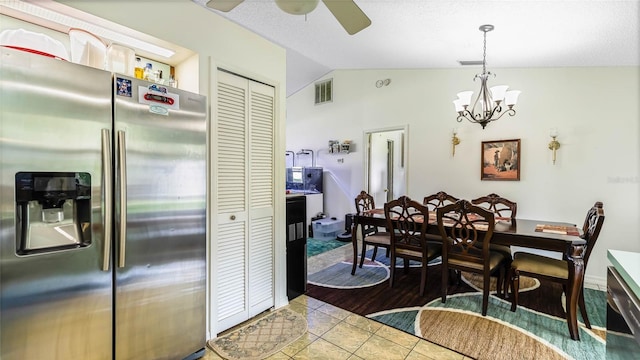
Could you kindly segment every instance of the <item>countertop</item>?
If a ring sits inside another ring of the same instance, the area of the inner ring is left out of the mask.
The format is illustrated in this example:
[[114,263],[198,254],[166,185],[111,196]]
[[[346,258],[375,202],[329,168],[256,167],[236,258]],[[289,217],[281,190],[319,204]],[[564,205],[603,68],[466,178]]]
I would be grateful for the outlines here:
[[637,297],[640,298],[640,253],[616,250],[608,250],[608,259]]

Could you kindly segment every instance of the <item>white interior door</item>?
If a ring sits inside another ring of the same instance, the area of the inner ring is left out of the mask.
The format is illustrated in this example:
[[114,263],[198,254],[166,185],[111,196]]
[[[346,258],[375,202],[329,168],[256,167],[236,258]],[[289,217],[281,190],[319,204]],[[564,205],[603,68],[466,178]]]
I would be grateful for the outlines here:
[[402,195],[406,194],[406,168],[404,138],[406,129],[392,129],[394,130],[372,131],[366,133],[368,148],[366,170],[367,192],[373,196],[377,208],[381,208],[383,204]]

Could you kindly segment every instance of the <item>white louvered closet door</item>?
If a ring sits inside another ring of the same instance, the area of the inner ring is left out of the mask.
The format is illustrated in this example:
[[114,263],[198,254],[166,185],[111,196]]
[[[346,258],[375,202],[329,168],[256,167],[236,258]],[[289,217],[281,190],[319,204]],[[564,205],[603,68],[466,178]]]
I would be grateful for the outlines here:
[[216,172],[214,187],[214,208],[217,214],[212,239],[215,250],[212,257],[213,275],[215,306],[218,332],[224,330],[248,319],[274,305],[274,281],[273,277],[274,247],[274,193],[273,189],[274,169],[274,88],[222,71],[218,71],[217,122],[215,128],[216,161],[214,165]]
[[249,81],[250,92],[249,105],[249,206],[249,235],[248,239],[249,253],[249,316],[251,317],[269,308],[274,306],[274,168],[274,88],[260,83]]

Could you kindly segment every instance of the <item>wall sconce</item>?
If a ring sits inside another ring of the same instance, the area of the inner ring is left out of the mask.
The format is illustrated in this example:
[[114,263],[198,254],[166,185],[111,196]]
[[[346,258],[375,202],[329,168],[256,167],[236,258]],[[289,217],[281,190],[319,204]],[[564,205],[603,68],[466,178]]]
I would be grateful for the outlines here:
[[452,144],[452,156],[455,156],[455,150],[456,146],[460,144],[460,140],[457,136],[458,130],[457,128],[454,128],[451,142]]
[[556,153],[559,148],[560,148],[561,144],[556,140],[557,136],[557,129],[553,127],[550,131],[550,135],[552,139],[548,146],[549,149],[552,150],[552,156],[553,164],[555,164],[556,160]]

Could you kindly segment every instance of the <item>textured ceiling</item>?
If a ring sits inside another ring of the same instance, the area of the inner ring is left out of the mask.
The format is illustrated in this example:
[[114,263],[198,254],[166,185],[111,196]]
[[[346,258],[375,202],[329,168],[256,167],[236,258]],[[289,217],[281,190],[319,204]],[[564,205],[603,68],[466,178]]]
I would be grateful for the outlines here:
[[[292,94],[333,69],[455,68],[460,66],[458,60],[482,60],[482,32],[477,29],[481,24],[494,24],[495,30],[487,34],[487,67],[636,66],[640,66],[640,0],[615,1],[611,0],[545,1],[399,0],[356,0],[357,5],[371,18],[372,25],[354,35],[348,35],[321,1],[316,9],[307,15],[296,16],[282,12],[272,0],[247,0],[228,13],[213,11],[287,49],[287,95]],[[204,6],[208,0],[192,0]]]

